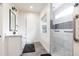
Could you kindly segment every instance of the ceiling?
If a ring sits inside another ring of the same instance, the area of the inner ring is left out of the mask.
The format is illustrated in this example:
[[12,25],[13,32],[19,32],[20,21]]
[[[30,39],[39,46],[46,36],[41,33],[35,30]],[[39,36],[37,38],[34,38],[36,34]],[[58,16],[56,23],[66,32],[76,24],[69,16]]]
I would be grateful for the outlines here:
[[54,11],[61,8],[60,7],[62,7],[62,8],[68,6],[74,6],[74,3],[53,3],[54,10],[53,8]]
[[65,3],[53,3],[54,10],[57,10],[60,6],[64,4]]
[[[43,8],[48,4],[46,3],[14,3],[15,7],[20,10],[23,11],[29,12],[33,12],[40,13]],[[32,6],[32,8],[29,7]]]

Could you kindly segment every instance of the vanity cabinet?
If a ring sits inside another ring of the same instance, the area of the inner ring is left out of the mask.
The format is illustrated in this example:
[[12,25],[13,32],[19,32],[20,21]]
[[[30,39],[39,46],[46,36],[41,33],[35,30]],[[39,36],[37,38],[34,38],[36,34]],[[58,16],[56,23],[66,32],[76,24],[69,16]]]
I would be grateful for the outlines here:
[[22,54],[22,36],[18,36],[14,35],[16,36],[7,36],[5,37],[6,41],[6,45],[7,49],[6,48],[7,52],[7,55],[10,56],[18,56]]

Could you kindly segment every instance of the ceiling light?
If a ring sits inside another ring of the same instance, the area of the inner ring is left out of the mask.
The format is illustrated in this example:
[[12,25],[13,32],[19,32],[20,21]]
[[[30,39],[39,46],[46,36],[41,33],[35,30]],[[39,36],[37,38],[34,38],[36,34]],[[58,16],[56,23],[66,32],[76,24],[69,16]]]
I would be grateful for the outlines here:
[[31,5],[30,8],[33,8]]

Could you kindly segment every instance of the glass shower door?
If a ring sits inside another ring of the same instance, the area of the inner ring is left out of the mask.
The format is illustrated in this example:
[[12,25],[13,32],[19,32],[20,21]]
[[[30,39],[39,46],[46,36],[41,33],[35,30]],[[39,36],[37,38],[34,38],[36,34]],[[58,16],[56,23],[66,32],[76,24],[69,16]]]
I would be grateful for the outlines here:
[[[65,4],[60,4],[60,7],[58,3],[58,9],[57,7],[57,3],[54,7],[55,8],[56,7],[53,11],[54,13],[55,18],[53,20],[53,25],[51,27],[51,33],[50,31],[51,35],[50,33],[51,37],[51,54],[57,56],[72,56],[73,54],[73,21],[72,14],[74,6],[73,5],[75,4],[69,3],[63,3]],[[53,6],[53,4],[51,5]]]

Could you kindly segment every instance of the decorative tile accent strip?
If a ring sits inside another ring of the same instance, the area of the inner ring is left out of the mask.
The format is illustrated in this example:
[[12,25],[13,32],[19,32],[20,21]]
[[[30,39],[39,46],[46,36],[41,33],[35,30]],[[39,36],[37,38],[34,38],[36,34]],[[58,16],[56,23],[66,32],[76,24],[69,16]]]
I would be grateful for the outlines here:
[[73,31],[63,31],[69,33],[73,33]]
[[73,29],[73,21],[68,21],[70,22],[66,22],[57,24],[51,26],[51,29]]

